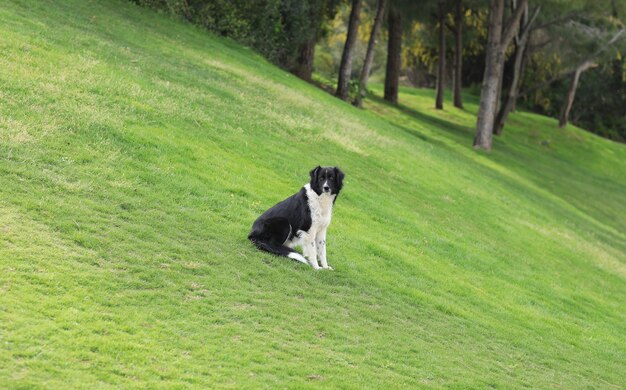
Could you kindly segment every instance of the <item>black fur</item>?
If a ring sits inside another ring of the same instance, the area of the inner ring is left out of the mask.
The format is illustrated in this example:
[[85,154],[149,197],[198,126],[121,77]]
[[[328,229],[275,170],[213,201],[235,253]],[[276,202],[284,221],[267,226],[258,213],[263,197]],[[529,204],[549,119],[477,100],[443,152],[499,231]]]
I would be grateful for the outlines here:
[[[292,239],[299,230],[307,231],[311,228],[312,220],[306,190],[303,186],[299,192],[277,204],[262,214],[254,223],[248,238],[253,243],[261,250],[278,255],[286,256],[295,251],[284,245],[285,241]],[[333,167],[329,168],[317,166],[310,173],[310,185],[312,190],[320,196],[324,190],[323,185],[327,183],[327,193],[338,195],[343,185],[344,174],[339,168]]]

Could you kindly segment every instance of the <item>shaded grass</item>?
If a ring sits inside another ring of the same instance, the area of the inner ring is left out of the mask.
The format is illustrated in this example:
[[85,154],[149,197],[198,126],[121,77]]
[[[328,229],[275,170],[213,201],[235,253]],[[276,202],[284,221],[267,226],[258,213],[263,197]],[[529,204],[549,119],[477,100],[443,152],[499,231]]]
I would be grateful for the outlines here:
[[[553,120],[517,112],[489,155],[470,149],[477,101],[468,96],[467,110],[432,110],[432,91],[402,89],[400,108],[384,105],[375,86],[365,111],[355,109],[277,69],[245,48],[125,2],[11,1],[0,5],[0,290],[0,387],[377,387],[624,387],[626,246],[625,148],[572,127],[560,131]],[[314,272],[298,264],[256,252],[245,239],[253,219],[266,208],[297,190],[306,180],[308,170],[316,164],[341,166],[348,174],[329,235],[329,258],[335,272]]]

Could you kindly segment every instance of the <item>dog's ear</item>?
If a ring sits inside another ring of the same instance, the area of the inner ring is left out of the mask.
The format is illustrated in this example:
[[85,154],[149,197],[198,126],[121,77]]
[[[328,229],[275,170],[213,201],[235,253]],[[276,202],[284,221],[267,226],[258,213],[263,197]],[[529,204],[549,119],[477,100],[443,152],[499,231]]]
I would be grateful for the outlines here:
[[314,169],[310,171],[310,178],[311,182],[315,181],[316,178],[318,173],[321,168],[322,167],[318,165],[318,166],[314,168]]
[[343,185],[343,180],[345,176],[345,175],[338,167],[334,167],[334,171],[337,178],[337,184],[338,190],[342,190],[341,189]]

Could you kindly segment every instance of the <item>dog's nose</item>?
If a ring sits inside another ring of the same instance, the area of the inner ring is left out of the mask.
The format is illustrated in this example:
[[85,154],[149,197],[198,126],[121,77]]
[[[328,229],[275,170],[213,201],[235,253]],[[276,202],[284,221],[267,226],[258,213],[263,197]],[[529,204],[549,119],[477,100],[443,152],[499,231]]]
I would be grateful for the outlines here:
[[330,187],[329,186],[325,186],[323,187],[324,191],[328,192],[330,189]]

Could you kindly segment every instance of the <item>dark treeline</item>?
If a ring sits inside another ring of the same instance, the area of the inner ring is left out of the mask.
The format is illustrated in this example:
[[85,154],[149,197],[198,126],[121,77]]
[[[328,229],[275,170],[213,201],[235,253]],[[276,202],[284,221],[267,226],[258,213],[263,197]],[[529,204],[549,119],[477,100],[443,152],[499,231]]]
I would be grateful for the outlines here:
[[519,106],[557,118],[562,128],[570,121],[605,137],[625,142],[626,138],[626,42],[625,24],[626,3],[615,0],[574,0],[567,2],[556,0],[423,0],[419,2],[408,0],[134,0],[134,2],[169,12],[222,36],[230,37],[252,48],[274,63],[303,79],[312,83],[316,58],[324,60],[316,71],[323,79],[322,83],[339,98],[361,106],[370,74],[375,73],[384,79],[384,98],[392,104],[399,104],[399,86],[405,84],[436,89],[434,107],[444,109],[443,91],[451,89],[455,108],[463,109],[462,86],[481,93],[474,148],[491,150],[493,136],[503,135],[509,115]]
[[311,79],[315,46],[324,34],[324,22],[333,18],[340,0],[262,0],[258,1],[238,0],[132,0],[138,4],[152,7],[182,17],[219,35],[229,37],[252,48],[274,63],[307,80]]

